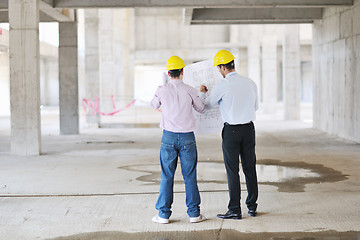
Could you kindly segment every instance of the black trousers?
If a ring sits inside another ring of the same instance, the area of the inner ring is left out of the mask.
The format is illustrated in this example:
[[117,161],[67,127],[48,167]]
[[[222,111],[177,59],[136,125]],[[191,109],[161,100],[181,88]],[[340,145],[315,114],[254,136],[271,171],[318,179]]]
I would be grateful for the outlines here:
[[241,213],[240,201],[241,197],[241,191],[239,173],[239,155],[241,158],[242,169],[245,176],[248,195],[246,200],[246,204],[249,210],[256,210],[257,206],[258,191],[258,187],[256,169],[255,140],[255,131],[254,124],[251,122],[247,124],[235,125],[224,125],[222,132],[222,144],[223,154],[227,175],[230,200],[229,199],[228,209],[233,212]]

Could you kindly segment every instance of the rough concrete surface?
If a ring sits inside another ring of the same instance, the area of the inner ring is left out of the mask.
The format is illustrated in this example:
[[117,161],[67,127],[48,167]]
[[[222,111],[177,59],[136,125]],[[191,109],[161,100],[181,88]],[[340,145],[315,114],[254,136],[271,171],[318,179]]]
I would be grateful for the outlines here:
[[221,220],[216,218],[216,214],[226,212],[228,198],[225,169],[222,163],[221,140],[218,134],[197,136],[199,159],[198,170],[199,186],[202,200],[201,211],[209,220],[196,224],[191,224],[186,214],[184,187],[179,166],[176,177],[173,210],[170,225],[153,224],[150,219],[157,213],[154,206],[158,195],[160,167],[158,158],[161,130],[156,128],[120,128],[82,129],[80,135],[58,135],[58,121],[52,114],[42,116],[42,144],[43,154],[38,157],[21,157],[9,156],[10,149],[9,124],[7,118],[0,118],[0,239],[59,239],[63,240],[74,239],[82,240],[99,239],[275,239],[360,239],[360,174],[358,170],[360,166],[360,144],[342,140],[312,129],[311,124],[298,121],[286,121],[260,119],[255,122],[257,130],[257,149],[259,184],[258,217],[248,216],[244,200],[246,196],[246,187],[241,174],[243,220]]

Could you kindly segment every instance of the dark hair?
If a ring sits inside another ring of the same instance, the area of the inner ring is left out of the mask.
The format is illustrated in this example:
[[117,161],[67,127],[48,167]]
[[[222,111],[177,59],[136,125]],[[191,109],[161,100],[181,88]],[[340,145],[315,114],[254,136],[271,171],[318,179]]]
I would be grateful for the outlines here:
[[229,70],[231,70],[235,68],[235,64],[233,59],[232,61],[226,64],[221,64],[218,66],[223,66]]
[[178,69],[174,70],[170,70],[168,71],[172,79],[173,78],[178,78],[180,75],[183,69]]

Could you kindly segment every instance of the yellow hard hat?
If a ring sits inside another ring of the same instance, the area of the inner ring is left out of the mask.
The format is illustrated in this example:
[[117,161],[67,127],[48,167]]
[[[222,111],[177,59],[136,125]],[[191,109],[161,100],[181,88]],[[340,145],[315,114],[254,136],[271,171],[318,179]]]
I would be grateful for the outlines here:
[[217,66],[222,64],[226,64],[234,60],[235,58],[232,53],[226,50],[221,50],[217,52],[214,58],[214,66]]
[[181,69],[185,67],[185,63],[184,62],[180,57],[176,56],[173,56],[168,59],[166,69],[167,67],[167,71]]

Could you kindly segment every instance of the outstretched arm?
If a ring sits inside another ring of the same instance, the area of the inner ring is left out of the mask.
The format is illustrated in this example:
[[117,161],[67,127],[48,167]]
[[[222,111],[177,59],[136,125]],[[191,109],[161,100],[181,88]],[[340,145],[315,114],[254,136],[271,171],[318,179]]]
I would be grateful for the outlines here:
[[156,109],[160,108],[161,104],[161,100],[160,95],[161,87],[160,85],[157,89],[157,90],[151,102],[151,106],[155,109]]
[[211,92],[210,96],[207,96],[208,89],[205,85],[201,85],[200,90],[200,96],[203,100],[206,106],[206,109],[210,109],[216,107],[220,101],[222,97],[222,94],[218,85],[215,85]]

